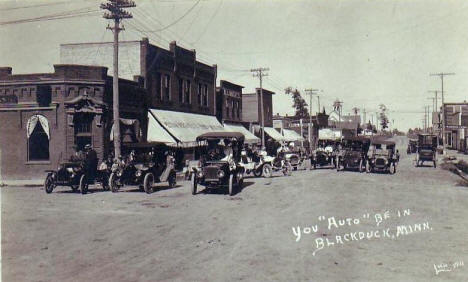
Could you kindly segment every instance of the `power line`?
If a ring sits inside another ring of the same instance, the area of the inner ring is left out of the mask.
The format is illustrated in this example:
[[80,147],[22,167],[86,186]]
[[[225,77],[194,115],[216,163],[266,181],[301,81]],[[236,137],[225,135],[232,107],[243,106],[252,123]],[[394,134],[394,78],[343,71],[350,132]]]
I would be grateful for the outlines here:
[[161,29],[153,30],[148,30],[145,32],[158,32],[163,31],[178,23],[180,21],[192,11],[201,1],[202,0],[199,0],[190,8],[180,17],[176,20],[166,26],[162,27]]
[[0,22],[0,26],[16,24],[27,23],[39,21],[45,21],[61,19],[74,17],[78,17],[90,15],[99,12],[99,10],[97,9],[90,9],[93,7],[86,7],[84,8],[76,9],[62,12],[43,16],[23,19],[10,21]]
[[71,3],[67,1],[61,1],[63,2],[48,3],[32,5],[27,6],[23,6],[7,8],[0,9],[0,11],[6,11],[22,9],[31,8],[42,7],[47,6],[60,5],[58,4]]

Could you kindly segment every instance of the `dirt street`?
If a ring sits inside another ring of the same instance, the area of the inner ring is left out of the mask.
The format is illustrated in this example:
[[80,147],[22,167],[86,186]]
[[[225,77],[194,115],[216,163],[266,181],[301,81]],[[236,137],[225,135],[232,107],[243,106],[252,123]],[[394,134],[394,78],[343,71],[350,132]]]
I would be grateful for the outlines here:
[[[401,159],[395,175],[362,173],[349,171],[341,172],[330,169],[318,169],[314,171],[295,171],[291,177],[278,176],[271,179],[249,178],[245,180],[245,188],[233,197],[220,193],[191,195],[189,182],[183,182],[173,189],[161,189],[150,195],[139,192],[134,186],[117,193],[92,190],[88,196],[70,192],[68,187],[58,188],[48,196],[42,188],[28,188],[14,187],[2,188],[2,263],[3,281],[431,281],[468,281],[468,188],[458,185],[458,177],[437,167],[414,168],[411,156],[406,155],[405,140],[399,139]],[[360,233],[366,234],[373,230],[380,230],[379,237],[360,239]],[[299,241],[292,228],[300,227],[302,234]],[[382,221],[377,227],[376,212],[382,216]],[[395,227],[399,225],[406,225],[406,231]],[[347,218],[354,219],[339,226]],[[414,224],[422,226],[419,231]]]

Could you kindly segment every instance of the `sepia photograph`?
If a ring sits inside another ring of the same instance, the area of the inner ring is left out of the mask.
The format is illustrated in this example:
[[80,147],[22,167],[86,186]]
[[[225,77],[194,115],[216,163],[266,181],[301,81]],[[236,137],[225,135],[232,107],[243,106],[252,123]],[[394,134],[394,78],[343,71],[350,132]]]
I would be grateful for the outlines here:
[[457,0],[0,0],[0,281],[29,282],[216,281],[468,281],[468,1]]

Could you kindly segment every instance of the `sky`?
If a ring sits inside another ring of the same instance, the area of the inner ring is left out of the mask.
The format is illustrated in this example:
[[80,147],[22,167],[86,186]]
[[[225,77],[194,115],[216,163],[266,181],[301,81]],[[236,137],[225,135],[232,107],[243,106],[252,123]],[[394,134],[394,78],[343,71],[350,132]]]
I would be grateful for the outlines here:
[[[367,112],[368,121],[383,103],[387,108],[392,127],[405,131],[410,128],[423,126],[424,106],[432,106],[434,94],[427,91],[441,89],[441,78],[429,74],[444,72],[456,74],[444,78],[445,102],[462,102],[468,99],[468,2],[451,0],[377,1],[337,0],[317,1],[271,0],[137,0],[135,8],[128,9],[134,17],[124,21],[125,30],[121,34],[120,40],[138,40],[147,36],[151,43],[168,49],[170,40],[187,49],[196,49],[197,58],[205,63],[218,65],[218,78],[245,86],[244,93],[252,92],[259,84],[258,78],[253,77],[249,69],[261,67],[269,68],[262,87],[276,92],[273,102],[273,113],[293,115],[292,100],[283,90],[288,86],[299,89],[308,103],[304,89],[319,89],[320,103],[328,112],[337,98],[343,102],[343,113],[351,113],[354,107]],[[103,17],[98,5],[103,1],[85,0],[12,1],[0,0],[0,66],[11,66],[14,73],[53,72],[53,65],[59,63],[59,44],[68,43],[112,41],[112,32],[106,29],[108,22]],[[71,12],[83,12],[77,17],[6,24],[13,21]],[[313,112],[318,111],[316,96],[311,104]]]

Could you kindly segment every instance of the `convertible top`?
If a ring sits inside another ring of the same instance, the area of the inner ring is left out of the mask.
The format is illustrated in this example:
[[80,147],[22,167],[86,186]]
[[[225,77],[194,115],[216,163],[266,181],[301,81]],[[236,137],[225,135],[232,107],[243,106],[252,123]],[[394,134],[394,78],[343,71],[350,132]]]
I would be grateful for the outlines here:
[[129,148],[148,148],[164,146],[166,145],[164,143],[156,142],[141,142],[139,143],[128,143],[124,145],[124,147]]
[[244,136],[242,133],[238,132],[226,132],[222,131],[220,132],[210,132],[200,135],[197,137],[197,141],[204,140],[212,139],[216,139],[233,138],[239,140],[237,141],[242,141],[244,140]]
[[370,142],[370,138],[366,136],[353,136],[349,137],[345,137],[343,140],[355,141],[364,142]]
[[395,142],[388,140],[376,139],[372,139],[371,142],[373,144],[377,144],[392,145],[394,146],[395,144]]

